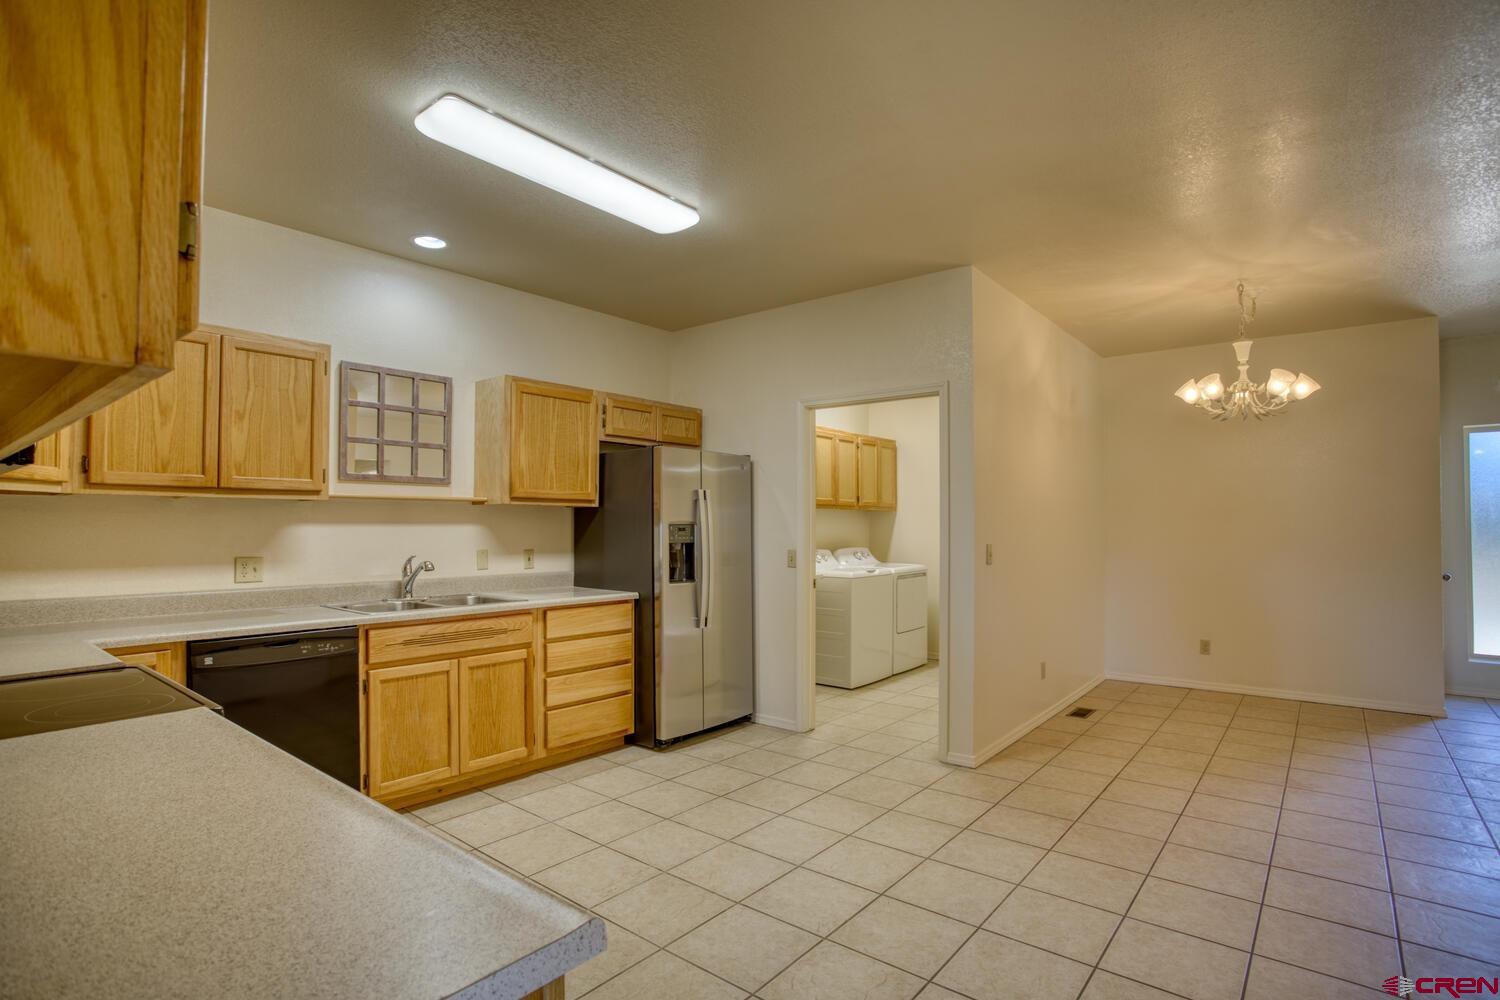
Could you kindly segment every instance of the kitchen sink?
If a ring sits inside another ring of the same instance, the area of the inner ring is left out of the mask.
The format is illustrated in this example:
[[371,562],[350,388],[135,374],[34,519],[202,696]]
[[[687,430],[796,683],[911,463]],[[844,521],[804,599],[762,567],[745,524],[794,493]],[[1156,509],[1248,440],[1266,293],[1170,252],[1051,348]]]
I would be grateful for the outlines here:
[[426,598],[422,599],[428,604],[443,607],[454,607],[483,605],[504,603],[520,601],[525,599],[518,597],[502,597],[471,594],[460,594]]
[[427,600],[413,599],[381,599],[374,601],[327,605],[329,608],[363,614],[374,614],[415,610],[425,608],[450,606],[437,604]]

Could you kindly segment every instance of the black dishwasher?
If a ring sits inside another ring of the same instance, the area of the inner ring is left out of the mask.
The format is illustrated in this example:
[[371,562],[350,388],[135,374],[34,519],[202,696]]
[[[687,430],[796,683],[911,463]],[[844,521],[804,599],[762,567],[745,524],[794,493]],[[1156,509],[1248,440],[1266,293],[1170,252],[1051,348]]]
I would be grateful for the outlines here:
[[297,758],[358,790],[360,784],[359,759],[358,640],[357,628],[336,629],[196,642],[188,644],[188,688],[221,705],[226,718]]

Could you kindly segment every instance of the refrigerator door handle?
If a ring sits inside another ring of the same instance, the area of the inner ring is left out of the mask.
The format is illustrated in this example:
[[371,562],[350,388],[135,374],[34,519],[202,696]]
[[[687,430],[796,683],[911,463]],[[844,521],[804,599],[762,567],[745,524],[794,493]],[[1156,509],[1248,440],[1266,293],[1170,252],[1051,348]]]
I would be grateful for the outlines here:
[[701,629],[706,627],[706,576],[707,572],[706,523],[707,518],[706,509],[707,499],[705,490],[701,488],[692,489],[695,537],[694,554],[694,615],[693,624],[695,628]]
[[714,541],[712,504],[709,489],[700,489],[701,499],[702,532],[700,544],[701,558],[700,580],[702,603],[700,610],[701,628],[708,629],[713,599],[712,578],[714,555],[713,547]]

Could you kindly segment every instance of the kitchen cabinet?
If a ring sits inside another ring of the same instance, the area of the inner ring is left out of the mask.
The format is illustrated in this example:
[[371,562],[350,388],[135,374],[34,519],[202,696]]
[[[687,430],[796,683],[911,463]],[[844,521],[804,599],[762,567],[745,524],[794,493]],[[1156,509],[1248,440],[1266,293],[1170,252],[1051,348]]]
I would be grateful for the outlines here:
[[508,376],[476,382],[476,493],[495,503],[528,503],[573,506],[596,506],[599,440],[596,394],[593,390]]
[[206,0],[118,0],[114,3],[58,3],[53,0],[9,0],[0,6],[0,61],[13,69],[0,84],[0,133],[6,137],[0,172],[9,263],[0,290],[0,312],[7,316],[0,333],[0,456],[41,440],[171,370],[174,341],[197,326],[197,217],[200,200]]
[[889,439],[861,435],[859,442],[858,508],[863,510],[892,511],[896,510],[896,441]]
[[701,447],[702,433],[701,411],[695,408],[675,406],[663,404],[660,408],[660,426],[658,439],[661,443],[682,445],[692,447]]
[[368,791],[376,799],[427,786],[457,775],[460,769],[460,709],[458,660],[446,659],[370,669],[365,677]]
[[627,734],[634,728],[633,680],[634,676],[634,606],[629,601],[548,610],[544,614],[545,652],[545,746],[551,750]]
[[209,325],[176,342],[174,371],[90,416],[87,422],[84,490],[161,493],[326,494],[328,346]]
[[461,772],[468,773],[527,758],[531,747],[531,652],[528,647],[486,655],[465,657],[458,660],[460,725],[459,734],[459,763]]
[[656,443],[701,447],[701,411],[693,408],[603,392],[601,396],[601,439],[633,443]]
[[0,492],[29,493],[61,493],[71,491],[71,457],[73,449],[73,429],[67,428],[49,435],[36,443],[33,462],[28,465],[9,467],[0,465]]
[[154,644],[108,648],[104,651],[126,664],[150,669],[181,685],[187,685],[185,643]]
[[815,429],[816,495],[817,507],[855,509],[859,504],[858,470],[859,440],[857,435],[836,429],[820,427]]

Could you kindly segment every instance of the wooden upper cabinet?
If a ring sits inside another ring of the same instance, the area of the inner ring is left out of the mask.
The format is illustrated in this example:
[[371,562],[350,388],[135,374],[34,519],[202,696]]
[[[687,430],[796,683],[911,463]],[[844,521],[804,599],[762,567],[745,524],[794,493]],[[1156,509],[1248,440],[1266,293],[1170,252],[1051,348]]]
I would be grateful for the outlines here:
[[375,798],[418,788],[455,776],[460,770],[459,670],[456,660],[442,660],[368,670],[367,677],[366,720],[368,791]]
[[837,432],[819,426],[815,432],[815,498],[817,507],[832,507],[836,505],[836,474],[835,469]]
[[599,454],[598,405],[593,390],[506,376],[476,382],[476,490],[493,503],[535,503],[580,506],[596,505]]
[[175,365],[172,371],[89,417],[87,483],[108,486],[151,486],[169,489],[214,487],[219,481],[219,439],[220,336],[210,333],[194,333],[176,342]]
[[835,439],[834,445],[835,457],[834,469],[835,473],[834,506],[842,508],[856,508],[858,504],[858,439],[854,434],[839,433]]
[[32,464],[19,466],[0,466],[0,492],[58,493],[70,491],[72,482],[72,461],[74,433],[71,427],[45,437],[36,444]]
[[896,509],[896,441],[889,439],[856,434],[832,428],[816,427],[815,432],[815,499],[816,507],[891,511]]
[[5,219],[6,259],[0,277],[0,456],[39,441],[171,369],[174,341],[196,327],[197,223],[201,169],[205,0],[118,0],[112,3],[60,3],[53,0],[8,0],[0,5],[0,62],[11,68],[0,83],[0,133],[6,137],[0,164],[0,216]]
[[878,477],[878,439],[862,435],[857,437],[858,462],[856,475],[858,504],[859,509],[871,509],[876,502]]
[[896,442],[890,439],[867,436],[859,437],[858,507],[865,510],[892,511],[896,510]]
[[222,331],[222,385],[219,399],[220,453],[220,486],[237,489],[319,492],[326,487],[327,475],[329,349],[322,345]]
[[702,438],[702,422],[701,411],[695,408],[662,405],[659,409],[660,413],[660,426],[658,439],[664,443],[700,447]]
[[648,401],[614,395],[605,395],[602,402],[603,416],[603,435],[608,438],[621,438],[645,441],[655,441],[659,435],[660,405]]
[[532,701],[528,698],[532,666],[530,648],[521,648],[490,654],[465,657],[458,660],[460,725],[459,734],[459,763],[461,772],[470,772],[525,759],[532,753],[531,720]]

